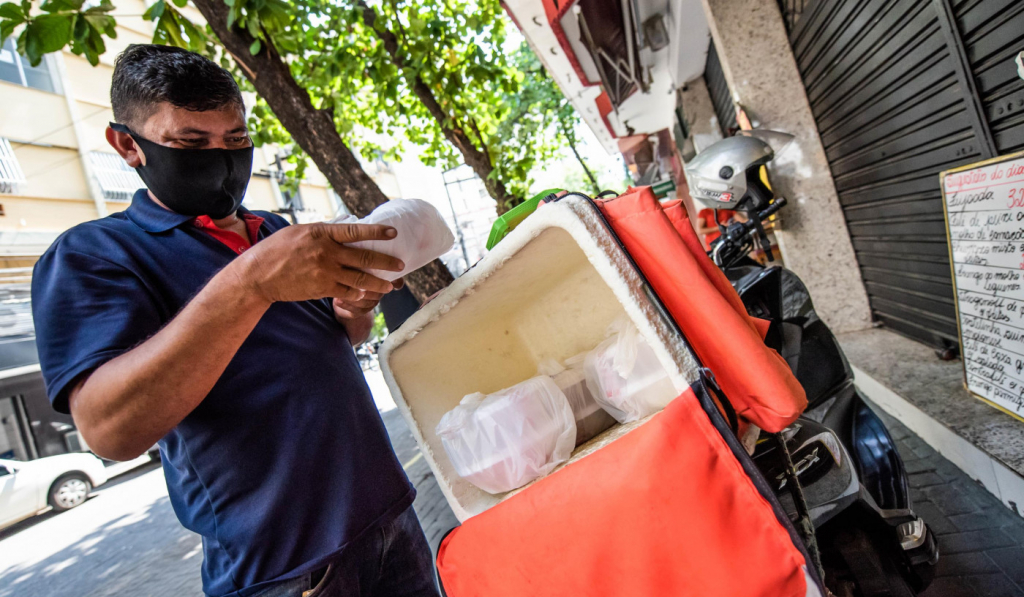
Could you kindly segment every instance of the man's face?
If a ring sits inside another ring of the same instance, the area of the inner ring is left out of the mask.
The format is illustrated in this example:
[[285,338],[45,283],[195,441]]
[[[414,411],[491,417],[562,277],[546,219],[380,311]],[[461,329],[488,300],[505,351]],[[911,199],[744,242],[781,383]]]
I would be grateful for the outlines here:
[[[152,142],[169,147],[188,149],[238,149],[249,147],[252,143],[247,132],[242,111],[234,106],[228,106],[223,109],[206,111],[192,111],[176,107],[168,103],[160,103],[155,111],[135,133]],[[117,132],[107,128],[107,140],[132,168],[145,164],[145,157],[127,134]]]

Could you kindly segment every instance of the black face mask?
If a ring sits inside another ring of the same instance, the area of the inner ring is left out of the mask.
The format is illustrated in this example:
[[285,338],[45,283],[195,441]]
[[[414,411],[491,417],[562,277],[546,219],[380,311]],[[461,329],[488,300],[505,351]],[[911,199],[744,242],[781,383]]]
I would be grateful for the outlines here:
[[122,124],[110,122],[110,127],[116,131],[129,134],[145,155],[147,164],[139,166],[136,170],[151,192],[166,206],[179,214],[191,216],[207,215],[214,219],[224,218],[236,212],[241,204],[251,175],[254,147],[238,149],[184,149],[167,147],[150,141],[141,137]]

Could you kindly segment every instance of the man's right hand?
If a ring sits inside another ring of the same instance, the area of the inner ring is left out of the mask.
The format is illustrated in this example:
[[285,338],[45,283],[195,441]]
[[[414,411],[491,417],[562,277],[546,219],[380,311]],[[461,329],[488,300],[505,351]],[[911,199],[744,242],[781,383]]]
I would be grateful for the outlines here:
[[370,269],[401,271],[405,266],[399,259],[383,254],[351,247],[345,245],[361,241],[393,239],[397,234],[394,228],[382,225],[318,223],[285,227],[247,250],[233,263],[243,285],[268,302],[305,300],[332,297],[353,301],[361,300],[367,292],[383,294],[393,289],[392,284],[365,272]]

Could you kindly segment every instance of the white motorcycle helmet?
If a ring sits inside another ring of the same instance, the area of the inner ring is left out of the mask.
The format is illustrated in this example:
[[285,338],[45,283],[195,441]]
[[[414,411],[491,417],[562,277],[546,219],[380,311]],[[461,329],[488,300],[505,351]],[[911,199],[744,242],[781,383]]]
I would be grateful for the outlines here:
[[684,167],[691,196],[707,207],[714,209],[740,210],[749,211],[765,209],[773,194],[760,178],[760,167],[771,161],[776,153],[775,145],[780,152],[794,138],[790,135],[771,131],[741,131],[735,136],[724,139],[703,150]]

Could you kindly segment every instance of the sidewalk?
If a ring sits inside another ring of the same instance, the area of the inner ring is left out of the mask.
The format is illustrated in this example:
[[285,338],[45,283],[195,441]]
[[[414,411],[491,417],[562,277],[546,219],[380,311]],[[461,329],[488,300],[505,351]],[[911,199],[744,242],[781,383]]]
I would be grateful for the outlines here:
[[880,408],[872,407],[883,420],[895,439],[910,478],[913,507],[937,535],[940,557],[935,580],[921,597],[1024,597],[1024,518],[1014,514],[994,496]]

